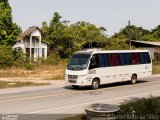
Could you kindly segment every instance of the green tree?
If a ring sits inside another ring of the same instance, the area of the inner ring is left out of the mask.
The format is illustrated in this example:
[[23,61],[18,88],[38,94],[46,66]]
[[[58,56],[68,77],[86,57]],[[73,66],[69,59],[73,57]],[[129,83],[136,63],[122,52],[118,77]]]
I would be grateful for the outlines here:
[[49,27],[46,22],[44,22],[42,23],[42,27],[41,29],[44,35],[43,35],[45,42],[46,40],[49,44],[49,53],[53,53],[53,52],[57,54],[58,54],[59,50],[61,50],[62,45],[61,47],[60,45],[62,40],[62,32],[65,27],[65,24],[64,23],[60,21],[61,17],[59,14],[60,13],[55,12],[53,17],[51,21],[50,22]]
[[143,27],[138,27],[134,25],[130,25],[132,26],[126,26],[126,27],[121,29],[120,32],[116,33],[111,37],[113,38],[126,39],[137,40],[141,40],[141,38],[142,36],[150,34],[150,31],[142,28]]
[[0,67],[8,67],[12,66],[13,62],[12,49],[11,47],[4,45],[0,45]]
[[156,28],[155,26],[155,29],[152,29],[151,32],[151,37],[153,40],[153,38],[157,40],[155,41],[160,41],[160,26],[159,24]]
[[113,38],[115,39],[111,38],[109,39],[108,39],[105,47],[103,48],[106,50],[125,50],[129,49],[129,44],[128,46],[127,40],[122,40],[124,39],[120,40],[122,39],[117,39]]
[[106,29],[103,27],[101,27],[99,28],[94,25],[87,22],[81,21],[77,22],[73,24],[69,25],[69,21],[61,21],[61,17],[62,18],[59,14],[60,13],[55,12],[53,17],[51,21],[50,22],[49,27],[46,22],[44,22],[42,23],[42,27],[41,29],[44,34],[43,36],[45,41],[47,41],[49,44],[49,53],[55,53],[59,55],[60,55],[61,58],[69,57],[71,55],[76,51],[81,49],[83,45],[88,44],[91,48],[92,46],[92,42],[102,42],[106,40],[107,38],[107,36],[105,34]]
[[79,50],[84,46],[82,45],[88,44],[88,45],[91,49],[92,45],[92,42],[104,42],[107,38],[106,34],[105,36],[105,31],[106,29],[101,27],[99,28],[94,25],[87,22],[81,21],[77,22],[75,24],[71,24],[65,33],[66,33],[66,37],[68,34],[68,38],[70,38],[70,46],[74,48],[75,50]]
[[107,38],[108,39],[106,35],[105,34],[106,29],[103,27],[99,27],[99,28],[94,25],[87,22],[81,21],[79,21],[75,23],[70,25],[68,23],[70,22],[66,21],[61,21],[61,17],[58,13],[54,13],[53,19],[50,21],[50,25],[48,26],[46,22],[43,22],[42,25],[42,29],[41,29],[44,34],[44,37],[45,41],[49,42],[50,45],[49,50],[51,52],[57,53],[59,55],[63,58],[68,57],[74,53],[76,51],[82,49],[83,45],[88,44],[88,46],[92,47],[92,42],[105,42]]
[[17,23],[13,23],[12,18],[12,11],[10,6],[9,5],[8,0],[0,0],[0,45],[4,45],[11,46],[15,44],[16,43],[16,39],[19,34],[20,34],[21,30],[21,28],[20,27],[15,24]]

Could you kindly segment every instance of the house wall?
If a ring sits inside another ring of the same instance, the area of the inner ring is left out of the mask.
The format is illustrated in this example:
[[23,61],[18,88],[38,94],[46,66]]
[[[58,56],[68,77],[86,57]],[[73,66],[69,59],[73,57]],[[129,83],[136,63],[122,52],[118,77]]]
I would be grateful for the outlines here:
[[23,52],[26,53],[25,47],[23,41],[21,40],[22,41],[17,41],[15,45],[12,47],[13,49],[18,48],[22,48]]
[[39,30],[34,30],[31,35],[32,36],[41,36],[41,34]]

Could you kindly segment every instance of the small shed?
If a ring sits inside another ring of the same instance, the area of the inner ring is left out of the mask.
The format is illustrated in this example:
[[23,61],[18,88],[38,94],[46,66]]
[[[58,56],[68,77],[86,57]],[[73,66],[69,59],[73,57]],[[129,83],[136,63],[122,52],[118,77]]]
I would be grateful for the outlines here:
[[155,59],[160,59],[160,42],[148,41],[143,41],[135,40],[131,40],[131,45],[137,48],[140,48],[145,49],[150,51],[153,61]]
[[43,41],[42,38],[42,33],[40,29],[36,26],[32,26],[34,27],[30,27],[19,36],[16,43],[13,47],[14,49],[17,48],[22,48],[22,49],[30,59],[30,61],[36,61],[37,59],[43,57],[41,58],[46,58],[47,56],[47,42]]

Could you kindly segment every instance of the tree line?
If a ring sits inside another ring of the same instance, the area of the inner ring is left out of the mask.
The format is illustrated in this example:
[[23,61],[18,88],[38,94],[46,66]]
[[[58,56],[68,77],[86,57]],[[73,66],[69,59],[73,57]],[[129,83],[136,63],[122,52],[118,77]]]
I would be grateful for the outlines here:
[[[133,40],[157,41],[160,41],[160,25],[159,25],[153,29],[149,30],[133,25],[129,26],[127,25],[118,32],[109,37],[106,34],[107,29],[103,27],[98,27],[95,25],[88,22],[83,21],[79,21],[75,23],[71,24],[68,20],[62,21],[62,16],[57,12],[55,12],[52,19],[50,21],[48,25],[46,21],[42,22],[42,27],[40,28],[43,34],[42,33],[43,38],[42,39],[48,43],[48,51],[49,55],[53,55],[53,54],[58,56],[61,58],[67,58],[71,56],[74,52],[82,49],[86,46],[89,48],[96,47],[94,46],[100,47],[107,50],[120,49],[129,49],[129,47],[127,41],[129,38]],[[15,56],[10,58],[13,58],[18,59],[17,54],[16,52],[12,50],[12,47],[16,42],[17,37],[21,34],[22,31],[20,26],[13,22],[12,17],[12,10],[9,4],[8,0],[0,0],[0,64],[3,59],[5,59],[4,50],[8,50],[7,51],[11,50],[13,52],[8,52],[12,55],[14,55]]]
[[139,27],[132,25],[131,26],[127,25],[118,32],[113,35],[109,37],[105,34],[107,30],[106,28],[102,27],[98,27],[95,25],[88,22],[83,21],[79,21],[75,23],[69,25],[69,21],[65,20],[66,21],[61,21],[62,15],[61,17],[59,13],[55,12],[52,19],[51,19],[49,24],[48,25],[46,21],[42,23],[42,27],[41,29],[43,33],[43,39],[47,42],[49,43],[49,53],[55,53],[59,55],[63,58],[67,57],[73,54],[75,51],[83,49],[84,45],[88,45],[88,49],[92,47],[93,42],[97,42],[97,44],[103,44],[102,48],[105,49],[109,50],[118,49],[129,49],[128,42],[127,44],[128,39],[134,40],[153,41],[160,41],[160,25],[159,25],[153,29],[149,30]]

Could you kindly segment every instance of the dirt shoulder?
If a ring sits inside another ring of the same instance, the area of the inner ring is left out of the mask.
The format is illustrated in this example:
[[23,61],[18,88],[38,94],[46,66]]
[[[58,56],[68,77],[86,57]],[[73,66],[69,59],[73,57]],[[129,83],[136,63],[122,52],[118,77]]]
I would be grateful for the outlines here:
[[12,77],[8,77],[6,78],[0,78],[0,81],[4,81],[15,82],[28,82],[41,83],[49,83],[53,85],[64,85],[65,83],[65,81],[63,80],[43,80],[40,78],[26,78]]

